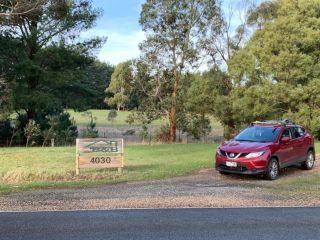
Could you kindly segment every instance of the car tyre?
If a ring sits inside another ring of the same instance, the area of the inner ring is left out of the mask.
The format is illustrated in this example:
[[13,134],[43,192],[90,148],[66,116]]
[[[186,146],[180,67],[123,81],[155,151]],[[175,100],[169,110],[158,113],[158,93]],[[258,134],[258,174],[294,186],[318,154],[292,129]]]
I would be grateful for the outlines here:
[[313,151],[311,150],[309,150],[307,154],[307,158],[305,162],[302,163],[302,168],[306,170],[311,170],[313,168],[315,160],[315,156]]
[[277,159],[273,158],[271,159],[270,159],[269,163],[268,163],[266,175],[265,174],[266,179],[270,180],[274,180],[277,179],[277,178],[279,174],[280,169],[279,166]]

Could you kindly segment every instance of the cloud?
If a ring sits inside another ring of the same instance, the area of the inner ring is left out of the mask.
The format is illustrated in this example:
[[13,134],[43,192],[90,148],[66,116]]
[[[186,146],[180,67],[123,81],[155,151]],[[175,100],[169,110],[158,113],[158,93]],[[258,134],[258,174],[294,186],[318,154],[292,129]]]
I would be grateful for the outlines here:
[[82,37],[86,38],[94,36],[107,36],[107,41],[101,50],[97,57],[102,61],[111,63],[111,64],[115,65],[119,63],[139,56],[140,52],[138,46],[138,44],[144,40],[146,35],[141,31],[136,31],[125,33],[96,29],[98,30],[93,30],[83,33]]

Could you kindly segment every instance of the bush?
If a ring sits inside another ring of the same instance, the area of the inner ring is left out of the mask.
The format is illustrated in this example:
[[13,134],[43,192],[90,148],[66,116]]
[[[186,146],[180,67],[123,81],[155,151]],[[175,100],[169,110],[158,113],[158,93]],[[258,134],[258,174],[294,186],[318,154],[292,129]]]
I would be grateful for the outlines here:
[[5,146],[7,146],[9,143],[12,133],[12,129],[10,125],[10,121],[7,120],[7,121],[0,122],[0,145]]
[[75,143],[75,140],[78,135],[78,131],[75,125],[75,121],[71,119],[69,113],[56,111],[51,111],[52,115],[46,115],[43,113],[37,113],[34,120],[28,120],[27,114],[19,114],[16,119],[10,120],[0,123],[0,144],[12,146],[17,145],[30,145],[31,141],[33,145],[40,145],[45,146],[45,144],[53,138],[56,145],[66,145]]
[[168,124],[161,126],[160,128],[155,131],[153,138],[154,141],[159,142],[165,143],[169,142],[170,138],[170,129]]
[[76,139],[78,135],[78,132],[76,124],[73,118],[71,118],[69,113],[63,112],[65,113],[61,113],[58,117],[57,128],[55,134],[55,138],[58,145],[65,145],[74,144]]
[[191,122],[189,123],[188,127],[187,132],[193,135],[194,138],[199,139],[202,137],[206,137],[210,132],[211,130],[210,119],[209,119],[206,117],[195,115],[194,115]]
[[89,115],[90,121],[87,126],[86,130],[83,131],[82,136],[82,137],[87,138],[97,138],[98,136],[98,130],[96,130],[96,121],[95,123],[96,118],[94,117],[93,116],[91,112],[88,112],[90,113],[86,113]]
[[108,114],[107,119],[108,121],[113,123],[115,119],[117,116],[117,111],[113,109],[114,110],[110,110]]
[[41,135],[40,125],[38,124],[33,120],[29,120],[29,121],[24,130],[24,132],[26,139],[26,147],[28,147],[31,141],[31,145],[35,145],[36,143],[35,141],[37,137]]

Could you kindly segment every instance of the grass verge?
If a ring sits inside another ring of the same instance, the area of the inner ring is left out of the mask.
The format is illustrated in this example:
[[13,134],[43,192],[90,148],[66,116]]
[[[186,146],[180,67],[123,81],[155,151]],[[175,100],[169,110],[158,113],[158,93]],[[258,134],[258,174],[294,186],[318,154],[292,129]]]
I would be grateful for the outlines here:
[[178,144],[176,145],[162,145],[144,146],[140,145],[132,146],[126,146],[125,151],[125,166],[123,174],[118,174],[116,170],[110,169],[82,170],[80,175],[75,176],[75,147],[39,148],[0,148],[0,193],[8,192],[21,191],[39,188],[49,188],[82,187],[103,184],[145,180],[160,179],[185,175],[204,168],[208,168],[213,166],[215,148],[216,144]]

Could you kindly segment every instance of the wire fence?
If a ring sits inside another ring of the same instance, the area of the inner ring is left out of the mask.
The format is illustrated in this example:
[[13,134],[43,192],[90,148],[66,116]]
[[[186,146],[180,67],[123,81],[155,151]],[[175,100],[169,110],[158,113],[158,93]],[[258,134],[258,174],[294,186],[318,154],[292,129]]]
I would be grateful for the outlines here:
[[[147,136],[144,136],[142,127],[128,127],[122,126],[124,127],[96,127],[99,137],[110,138],[123,138],[126,143],[135,143],[158,142],[154,139],[158,129],[157,127],[151,127],[148,129]],[[219,142],[223,141],[223,134],[222,130],[219,129],[211,131],[208,135],[199,138],[199,139],[195,138],[191,135],[177,130],[176,136],[177,142],[184,143],[192,143],[203,142],[208,143]],[[87,128],[84,127],[78,127],[79,135],[81,137]]]

